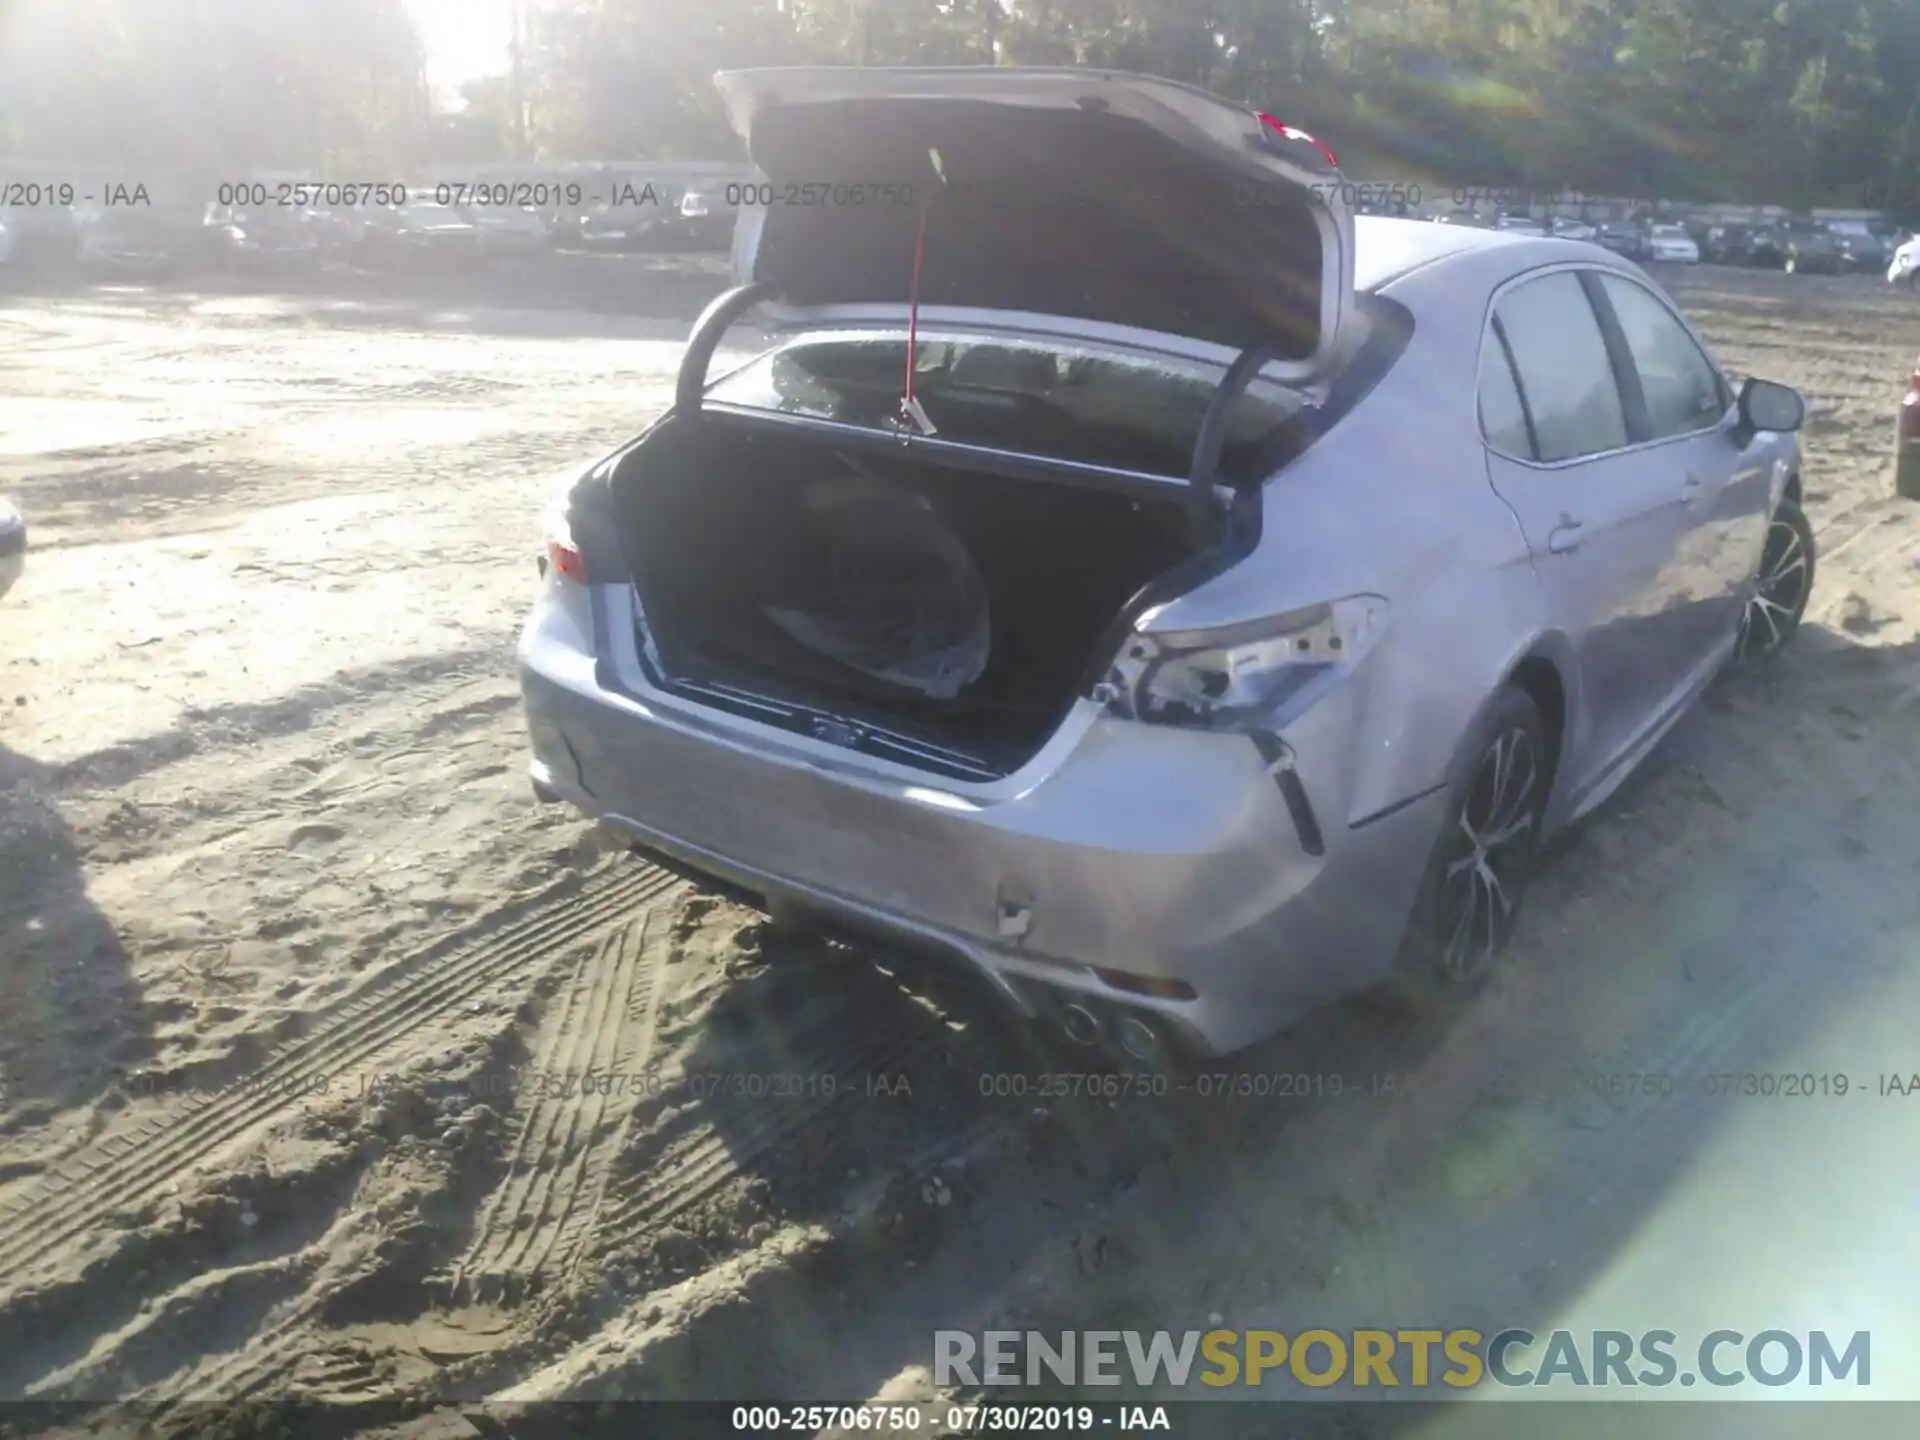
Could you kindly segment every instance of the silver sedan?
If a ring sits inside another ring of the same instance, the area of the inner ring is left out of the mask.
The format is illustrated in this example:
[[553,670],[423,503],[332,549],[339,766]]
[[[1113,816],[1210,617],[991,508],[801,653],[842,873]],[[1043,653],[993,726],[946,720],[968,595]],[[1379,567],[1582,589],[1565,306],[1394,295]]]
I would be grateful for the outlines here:
[[[1443,1005],[1475,991],[1508,941],[1542,840],[1599,806],[1728,664],[1763,661],[1795,632],[1813,575],[1812,535],[1800,511],[1799,395],[1759,379],[1733,385],[1686,319],[1636,265],[1589,243],[1348,214],[1331,150],[1281,121],[1169,82],[1079,70],[733,72],[718,83],[771,193],[818,184],[822,201],[742,212],[733,290],[695,326],[671,412],[562,489],[548,518],[542,585],[519,647],[536,793],[601,818],[647,849],[753,894],[777,917],[972,972],[1015,1011],[1142,1065],[1237,1050],[1345,993],[1382,984]],[[716,380],[707,371],[723,333],[750,310],[773,343]]]

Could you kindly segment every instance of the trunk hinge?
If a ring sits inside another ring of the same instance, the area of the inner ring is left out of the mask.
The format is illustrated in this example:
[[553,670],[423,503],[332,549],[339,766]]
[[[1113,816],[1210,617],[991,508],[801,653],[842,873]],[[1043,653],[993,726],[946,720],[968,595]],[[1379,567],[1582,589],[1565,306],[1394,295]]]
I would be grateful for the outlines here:
[[772,287],[763,282],[754,282],[733,288],[719,296],[706,307],[695,322],[678,372],[674,406],[675,412],[688,419],[698,418],[711,359],[725,333],[748,310],[770,296]]
[[1191,522],[1197,537],[1210,539],[1219,519],[1219,508],[1213,494],[1217,472],[1226,439],[1228,422],[1233,406],[1262,367],[1277,356],[1273,348],[1264,344],[1248,348],[1236,357],[1217,386],[1204,413],[1189,472]]

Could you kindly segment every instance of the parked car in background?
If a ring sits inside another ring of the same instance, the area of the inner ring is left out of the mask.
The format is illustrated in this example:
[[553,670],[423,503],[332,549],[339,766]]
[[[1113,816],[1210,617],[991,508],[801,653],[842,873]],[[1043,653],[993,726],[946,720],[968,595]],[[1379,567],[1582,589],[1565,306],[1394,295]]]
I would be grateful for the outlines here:
[[251,209],[213,208],[208,217],[205,229],[214,261],[223,269],[247,273],[295,273],[315,271],[321,263],[322,242],[308,213],[284,207],[267,206]]
[[675,192],[670,200],[658,186],[652,199],[628,199],[584,212],[573,232],[574,243],[583,249],[603,251],[625,251],[651,248],[661,243],[677,222],[679,197]]
[[79,220],[73,208],[53,206],[20,206],[0,209],[0,264],[18,270],[62,267],[75,259],[79,245]]
[[1766,221],[1753,226],[1751,243],[1756,267],[1778,269],[1783,268],[1786,254],[1786,243],[1781,223],[1776,221]]
[[1758,232],[1754,226],[1740,223],[1710,225],[1700,246],[1701,259],[1711,264],[1747,267],[1757,266],[1763,263],[1758,242]]
[[[1084,75],[1010,67],[936,72],[857,68],[722,73],[726,110],[776,187],[840,167],[954,185],[942,230],[941,322],[917,317],[915,212],[822,208],[734,247],[736,288],[708,308],[686,347],[672,408],[643,433],[571,476],[548,510],[539,589],[517,646],[535,795],[578,807],[646,848],[748,892],[797,928],[862,933],[977,974],[1009,1007],[1125,1064],[1238,1050],[1341,995],[1388,983],[1436,1008],[1473,995],[1508,942],[1545,840],[1603,804],[1728,663],[1765,660],[1794,634],[1811,583],[1813,534],[1799,508],[1801,396],[1756,378],[1735,389],[1691,324],[1640,270],[1584,245],[1346,214],[1334,162],[1276,140],[1268,117],[1180,84],[1103,72],[1110,107],[1082,108]],[[760,304],[768,348],[715,379],[708,364],[730,327]],[[994,242],[1046,203],[1061,220],[1022,228],[1018,266]],[[1431,435],[1417,468],[1402,463],[1408,434]],[[1137,192],[1091,182],[1101,173],[1141,177]]]
[[343,205],[315,205],[300,214],[301,227],[313,240],[322,261],[347,262],[351,260],[367,228],[370,207]]
[[694,250],[724,249],[731,244],[739,207],[727,203],[727,185],[722,182],[703,182],[692,185],[682,194],[677,209],[678,222],[672,228],[673,239],[686,248]]
[[1593,242],[1597,234],[1597,227],[1585,221],[1572,217],[1558,216],[1552,218],[1549,224],[1549,233],[1556,238],[1585,242]]
[[1836,242],[1840,252],[1841,268],[1848,273],[1878,273],[1889,263],[1889,250],[1885,242],[1862,225],[1857,229],[1836,229]]
[[1627,222],[1604,223],[1597,228],[1593,242],[1632,261],[1642,262],[1651,258],[1651,248],[1647,233],[1643,227]]
[[475,228],[478,250],[482,255],[490,257],[520,256],[543,253],[552,248],[552,233],[546,218],[534,207],[505,207],[481,205],[464,207],[459,213]]
[[481,251],[478,228],[457,209],[428,198],[412,198],[400,206],[368,210],[354,247],[353,262],[365,268],[391,270],[422,269],[471,263]]
[[1694,264],[1701,259],[1698,245],[1683,225],[1676,223],[1656,223],[1648,228],[1648,258],[1653,261],[1663,263]]
[[146,280],[161,279],[172,273],[182,258],[184,236],[167,214],[145,206],[114,206],[90,210],[80,214],[77,260],[82,270],[97,277]]
[[1778,228],[1782,251],[1782,267],[1789,273],[1839,274],[1846,266],[1837,237],[1824,223],[1807,217],[1795,217],[1782,223]]
[[1920,291],[1920,235],[1906,239],[1897,245],[1891,256],[1887,272],[1887,279],[1889,283],[1906,285]]
[[1528,215],[1508,213],[1498,216],[1493,228],[1501,232],[1520,235],[1543,237],[1548,233],[1546,223]]
[[23,572],[27,547],[27,533],[24,520],[16,506],[4,497],[0,497],[0,596],[4,596],[17,582]]

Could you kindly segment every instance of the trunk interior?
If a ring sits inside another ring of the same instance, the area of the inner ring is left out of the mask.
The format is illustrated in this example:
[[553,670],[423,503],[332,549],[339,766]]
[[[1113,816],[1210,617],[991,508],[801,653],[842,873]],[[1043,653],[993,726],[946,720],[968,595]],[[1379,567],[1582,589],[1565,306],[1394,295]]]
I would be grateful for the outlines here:
[[[736,692],[882,730],[890,737],[955,755],[928,757],[928,767],[980,779],[1010,772],[1036,753],[1071,709],[1124,607],[1142,588],[1196,553],[1177,492],[1162,502],[1076,485],[957,468],[813,436],[773,434],[708,413],[693,425],[670,422],[623,461],[611,487],[617,522],[665,681],[705,694]],[[920,497],[969,556],[986,593],[988,645],[984,667],[948,699],[924,694],[827,657],[768,618],[786,595],[827,578],[820,573],[837,563],[813,543],[803,499],[810,483],[850,476],[869,489]]]

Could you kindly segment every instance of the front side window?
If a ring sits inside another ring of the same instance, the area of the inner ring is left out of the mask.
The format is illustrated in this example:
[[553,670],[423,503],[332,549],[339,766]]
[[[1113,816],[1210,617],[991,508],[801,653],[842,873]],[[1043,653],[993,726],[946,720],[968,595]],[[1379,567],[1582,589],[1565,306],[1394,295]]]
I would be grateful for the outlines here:
[[1519,285],[1501,298],[1495,312],[1516,366],[1519,389],[1532,420],[1538,460],[1551,463],[1622,448],[1628,443],[1625,413],[1602,332],[1577,273],[1558,272]]
[[1642,386],[1650,430],[1648,439],[1661,439],[1702,431],[1719,423],[1727,403],[1714,368],[1686,329],[1656,297],[1640,286],[1624,278],[1608,275],[1600,281],[1618,319]]

